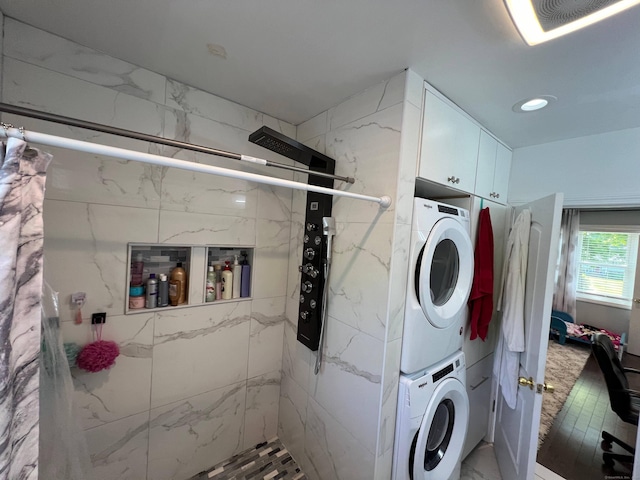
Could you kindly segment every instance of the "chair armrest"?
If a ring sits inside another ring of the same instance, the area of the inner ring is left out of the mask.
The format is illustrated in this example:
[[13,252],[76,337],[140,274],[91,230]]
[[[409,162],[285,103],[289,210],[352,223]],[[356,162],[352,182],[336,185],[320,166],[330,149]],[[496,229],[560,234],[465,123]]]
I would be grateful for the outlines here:
[[623,367],[623,371],[626,373],[631,373],[640,374],[640,370],[632,368]]

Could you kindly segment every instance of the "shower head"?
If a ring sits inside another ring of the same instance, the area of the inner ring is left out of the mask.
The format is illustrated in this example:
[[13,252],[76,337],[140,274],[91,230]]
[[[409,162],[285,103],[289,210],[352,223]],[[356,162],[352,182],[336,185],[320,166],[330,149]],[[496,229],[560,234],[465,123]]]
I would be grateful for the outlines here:
[[300,143],[299,142],[268,127],[262,127],[249,135],[249,141],[307,166],[312,170],[328,173],[334,173],[335,169],[335,160]]
[[323,235],[328,236],[332,236],[336,235],[336,230],[335,219],[332,217],[322,217],[323,233]]
[[274,131],[269,131],[268,127],[264,127],[250,135],[249,140],[254,143],[277,153],[291,159],[308,165],[309,164],[301,159],[304,153],[300,147],[303,146],[294,140],[279,134]]

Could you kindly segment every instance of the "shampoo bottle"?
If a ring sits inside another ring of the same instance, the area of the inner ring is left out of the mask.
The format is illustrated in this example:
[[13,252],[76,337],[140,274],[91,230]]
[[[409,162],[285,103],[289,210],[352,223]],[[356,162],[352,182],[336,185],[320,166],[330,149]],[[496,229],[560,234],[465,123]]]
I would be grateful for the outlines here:
[[206,293],[205,298],[206,302],[213,302],[216,298],[216,290],[215,292],[216,278],[213,265],[208,267],[208,272],[206,280]]
[[159,279],[158,295],[157,306],[160,307],[164,307],[168,306],[169,300],[169,285],[168,278],[166,274],[160,274]]
[[242,252],[244,256],[241,267],[241,290],[240,297],[250,297],[250,285],[251,267],[247,261],[247,256],[246,252]]
[[147,281],[146,290],[146,297],[145,308],[156,308],[157,306],[158,285],[158,281],[155,277],[155,274],[151,273]]
[[233,281],[232,298],[240,298],[241,294],[241,267],[238,261],[238,255],[234,255],[234,264],[232,274],[233,272]]
[[222,298],[222,270],[221,265],[217,264],[214,266],[216,282],[215,285],[215,296],[216,300],[221,300]]
[[225,267],[222,273],[222,299],[226,300],[232,298],[233,278],[233,274],[231,270],[229,261],[225,261]]
[[169,295],[171,303],[174,306],[185,303],[186,299],[186,287],[187,289],[186,272],[182,267],[182,263],[178,262],[176,267],[171,272],[169,286]]

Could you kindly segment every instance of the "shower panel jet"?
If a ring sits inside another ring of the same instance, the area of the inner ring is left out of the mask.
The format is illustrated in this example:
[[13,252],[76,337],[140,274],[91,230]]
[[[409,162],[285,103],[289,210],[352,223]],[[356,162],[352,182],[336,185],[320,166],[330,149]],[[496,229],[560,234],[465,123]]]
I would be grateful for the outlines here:
[[[301,274],[299,304],[297,339],[313,351],[318,350],[323,320],[323,304],[327,302],[323,291],[328,287],[325,281],[328,271],[326,267],[330,255],[328,251],[328,234],[323,232],[323,219],[331,217],[333,196],[309,191],[307,194],[303,241],[303,252],[299,270]],[[267,127],[262,127],[248,137],[250,141],[307,166],[308,170],[299,169],[308,175],[308,184],[332,188],[335,179],[353,183],[353,178],[334,176],[336,161],[298,142]]]

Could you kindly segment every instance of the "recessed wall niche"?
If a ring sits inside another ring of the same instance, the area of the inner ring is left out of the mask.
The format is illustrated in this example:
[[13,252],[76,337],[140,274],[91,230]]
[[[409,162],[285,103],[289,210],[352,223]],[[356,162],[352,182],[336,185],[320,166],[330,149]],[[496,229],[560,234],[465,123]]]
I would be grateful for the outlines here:
[[[125,314],[131,314],[170,309],[251,300],[254,246],[175,245],[155,244],[139,244],[129,243],[128,248],[128,258],[127,293],[125,304]],[[207,295],[208,266],[214,266],[214,273],[209,279],[213,286]],[[172,273],[178,266],[184,270],[184,280],[179,280],[181,276],[178,272],[172,282]],[[229,262],[231,272],[224,275],[225,282],[223,284],[223,275],[226,262]],[[157,284],[149,283],[152,274],[156,278]],[[179,302],[176,300],[180,291],[183,295]],[[232,276],[239,273],[235,283]],[[166,274],[167,281],[164,285],[162,280]],[[238,265],[233,264],[237,255]]]

